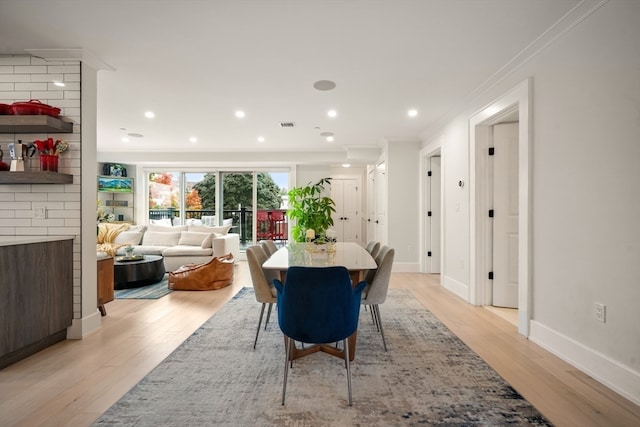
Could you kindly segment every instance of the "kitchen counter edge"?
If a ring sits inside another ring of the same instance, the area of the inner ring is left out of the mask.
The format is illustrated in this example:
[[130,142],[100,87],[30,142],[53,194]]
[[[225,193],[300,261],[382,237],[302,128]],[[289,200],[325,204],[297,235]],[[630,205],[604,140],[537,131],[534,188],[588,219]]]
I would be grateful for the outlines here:
[[0,236],[0,246],[10,246],[26,244],[39,243],[58,241],[67,240],[73,240],[75,236]]

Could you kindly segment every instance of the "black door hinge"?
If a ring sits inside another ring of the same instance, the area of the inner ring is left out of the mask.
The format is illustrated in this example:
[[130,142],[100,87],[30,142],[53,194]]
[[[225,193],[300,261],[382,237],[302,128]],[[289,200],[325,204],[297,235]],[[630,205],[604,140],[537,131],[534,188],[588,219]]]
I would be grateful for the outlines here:
[[432,252],[430,251],[428,251],[427,256],[430,257],[432,256]]
[[489,156],[493,156],[495,153],[495,148],[493,147],[489,147],[489,151],[488,149]]
[[493,280],[494,276],[493,278],[493,272],[489,272],[488,274],[488,278],[489,280]]
[[430,218],[432,215],[432,211],[428,211],[427,214]]
[[494,216],[494,210],[492,209],[490,209],[488,213],[488,216],[491,218],[495,217]]
[[432,171],[428,171],[427,174],[427,176],[430,176],[428,177],[432,176]]

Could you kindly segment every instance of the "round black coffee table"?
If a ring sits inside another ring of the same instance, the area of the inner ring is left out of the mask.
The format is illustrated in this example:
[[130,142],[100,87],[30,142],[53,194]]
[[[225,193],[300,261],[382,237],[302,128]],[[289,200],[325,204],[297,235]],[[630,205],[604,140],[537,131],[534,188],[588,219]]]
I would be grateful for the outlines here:
[[122,289],[126,289],[144,286],[152,284],[162,280],[165,274],[165,269],[162,256],[154,255],[145,255],[144,259],[131,261],[129,260],[119,260],[123,257],[116,257],[114,261],[114,289],[118,290]]

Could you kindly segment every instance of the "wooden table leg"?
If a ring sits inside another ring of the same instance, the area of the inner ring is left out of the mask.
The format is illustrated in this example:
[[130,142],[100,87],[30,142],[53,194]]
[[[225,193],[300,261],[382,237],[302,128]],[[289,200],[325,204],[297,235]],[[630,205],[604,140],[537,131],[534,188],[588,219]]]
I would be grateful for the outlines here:
[[[321,351],[343,359],[344,359],[344,351],[336,348],[331,344],[322,344],[312,345],[306,348],[297,348],[294,342],[291,348],[291,353],[289,356],[289,360],[293,360]],[[349,360],[352,361],[355,359],[357,332],[356,330],[348,339],[349,351]]]

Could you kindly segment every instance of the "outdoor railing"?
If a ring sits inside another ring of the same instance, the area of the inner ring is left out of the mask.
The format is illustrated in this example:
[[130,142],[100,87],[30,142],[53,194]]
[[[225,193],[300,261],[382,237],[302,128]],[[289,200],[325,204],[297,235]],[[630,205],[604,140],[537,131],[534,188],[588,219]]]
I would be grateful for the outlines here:
[[[284,241],[288,240],[288,220],[285,209],[261,209],[256,212],[258,221],[257,228],[257,240],[268,239]],[[253,242],[253,210],[245,208],[234,210],[223,210],[223,219],[233,219],[232,232],[239,233],[241,243]],[[150,209],[148,216],[150,220],[169,219],[173,222],[174,218],[180,218],[180,212],[172,208],[168,209]],[[179,222],[184,223],[189,219],[202,219],[203,216],[211,216],[215,215],[215,211],[211,210],[187,210],[184,212],[186,220]]]

